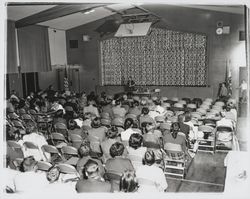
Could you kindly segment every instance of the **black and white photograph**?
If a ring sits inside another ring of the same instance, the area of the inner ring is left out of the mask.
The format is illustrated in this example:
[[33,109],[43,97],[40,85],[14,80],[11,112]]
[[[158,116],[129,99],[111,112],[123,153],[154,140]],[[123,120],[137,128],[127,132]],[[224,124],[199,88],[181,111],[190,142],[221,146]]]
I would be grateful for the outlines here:
[[156,197],[169,198],[179,197],[184,198],[247,198],[250,193],[249,114],[249,94],[250,32],[249,28],[250,16],[249,4],[243,1],[219,2],[169,1],[51,1],[5,1],[2,6],[1,41],[2,48],[1,95],[1,161],[2,198],[84,198],[97,197],[118,198],[129,197],[152,198]]

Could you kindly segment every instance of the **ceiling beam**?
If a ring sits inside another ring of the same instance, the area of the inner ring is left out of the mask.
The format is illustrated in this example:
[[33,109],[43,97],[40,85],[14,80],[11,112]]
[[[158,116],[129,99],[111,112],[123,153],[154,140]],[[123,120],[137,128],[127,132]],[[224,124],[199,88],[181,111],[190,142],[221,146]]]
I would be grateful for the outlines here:
[[108,5],[109,4],[100,4],[88,3],[90,4],[85,4],[63,5],[59,5],[43,11],[24,18],[17,21],[15,23],[16,28],[19,28],[27,26],[32,25],[46,21],[55,19],[61,17],[80,12],[91,9]]

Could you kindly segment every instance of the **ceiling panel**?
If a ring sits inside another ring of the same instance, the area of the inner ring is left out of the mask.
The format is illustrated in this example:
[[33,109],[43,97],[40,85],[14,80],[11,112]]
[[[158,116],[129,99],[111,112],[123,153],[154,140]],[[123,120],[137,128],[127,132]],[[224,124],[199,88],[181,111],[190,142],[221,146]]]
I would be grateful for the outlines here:
[[56,5],[21,5],[17,6],[7,6],[7,17],[8,19],[16,21],[26,17],[37,13],[48,9],[53,7]]

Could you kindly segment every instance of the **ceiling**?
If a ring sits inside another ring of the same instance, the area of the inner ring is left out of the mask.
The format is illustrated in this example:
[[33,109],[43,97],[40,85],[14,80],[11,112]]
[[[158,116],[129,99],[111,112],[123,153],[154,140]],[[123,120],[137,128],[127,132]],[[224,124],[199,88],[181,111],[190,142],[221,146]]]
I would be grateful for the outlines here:
[[[133,8],[137,6],[143,7],[144,4],[138,4],[134,5],[130,4],[93,4],[87,3],[89,4],[78,4],[80,5],[72,4],[63,5],[47,4],[35,4],[31,5],[23,4],[19,5],[15,4],[9,4],[7,7],[7,17],[8,19],[20,22],[21,26],[25,26],[25,23],[32,21],[33,24],[37,24],[47,26],[53,28],[62,30],[66,30],[82,25],[113,15],[119,12]],[[238,14],[244,14],[243,6],[238,6],[204,5],[181,5],[182,7],[186,7],[206,10],[210,10]],[[150,13],[150,3],[147,7]],[[72,6],[72,5],[76,7],[71,7],[67,10],[67,6]],[[61,6],[65,8],[57,8]],[[78,8],[82,6],[82,9]],[[67,11],[69,10],[72,12]]]

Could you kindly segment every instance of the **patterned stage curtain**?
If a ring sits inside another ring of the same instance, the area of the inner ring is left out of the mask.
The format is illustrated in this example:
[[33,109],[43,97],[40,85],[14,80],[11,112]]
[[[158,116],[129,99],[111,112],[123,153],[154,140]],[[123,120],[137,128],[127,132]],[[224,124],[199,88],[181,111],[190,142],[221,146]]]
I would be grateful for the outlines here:
[[201,34],[181,32],[163,29],[152,28],[151,34],[143,37],[113,38],[101,41],[101,56],[102,78],[102,85],[125,85],[130,75],[134,79],[135,83],[142,86],[146,85],[179,86],[206,86],[207,73],[206,50],[206,36]]

